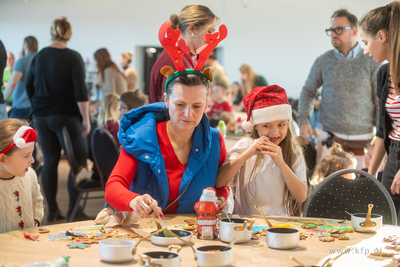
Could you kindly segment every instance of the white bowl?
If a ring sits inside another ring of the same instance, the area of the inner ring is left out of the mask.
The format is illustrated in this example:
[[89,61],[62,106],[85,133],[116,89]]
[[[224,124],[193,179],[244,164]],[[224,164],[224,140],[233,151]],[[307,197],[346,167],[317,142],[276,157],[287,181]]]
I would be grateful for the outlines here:
[[291,228],[287,228],[280,227],[276,228],[271,228],[267,229],[266,234],[266,241],[267,245],[271,248],[278,249],[291,249],[295,248],[299,245],[300,239],[300,234],[299,230]]
[[[210,246],[205,246],[199,247],[195,249],[197,258],[197,262],[198,266],[217,267],[228,266],[232,265],[233,261],[233,251],[232,247],[231,247],[227,249],[226,250],[227,246],[215,245],[208,245]],[[205,252],[209,250],[220,250],[220,252]]]
[[364,227],[360,226],[360,223],[365,222],[367,214],[368,213],[353,213],[351,216],[351,223],[354,230],[354,231],[361,232],[372,232],[370,233],[377,232],[382,226],[382,215],[376,214],[371,214],[371,221],[375,222],[377,226],[371,227]]
[[231,241],[236,237],[237,235],[238,239],[235,243],[245,243],[250,241],[252,236],[252,226],[255,222],[246,219],[232,218],[230,223],[228,218],[224,219],[221,219],[220,222],[219,230],[219,234],[221,241],[229,243]]
[[[149,266],[148,262],[149,260],[151,264],[157,264],[162,266],[163,267],[180,267],[180,258],[179,254],[174,252],[160,251],[154,251],[150,252],[147,252],[140,255],[139,258],[141,258],[145,264],[144,266],[141,262],[139,262],[140,266],[144,267],[145,266]],[[149,258],[143,258],[147,256]]]
[[99,255],[101,259],[108,262],[119,263],[132,261],[134,257],[133,252],[136,246],[136,242],[132,240],[126,239],[107,239],[99,241]]

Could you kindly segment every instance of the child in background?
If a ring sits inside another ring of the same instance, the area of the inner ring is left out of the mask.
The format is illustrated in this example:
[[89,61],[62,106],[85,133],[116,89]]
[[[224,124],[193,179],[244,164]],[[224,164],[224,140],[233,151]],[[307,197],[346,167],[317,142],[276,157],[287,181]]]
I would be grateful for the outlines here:
[[98,126],[103,128],[109,131],[113,135],[119,146],[120,144],[118,137],[119,126],[120,108],[119,96],[114,93],[110,93],[103,98],[101,105],[100,111],[98,116],[97,121]]
[[[329,175],[337,171],[345,169],[355,169],[357,165],[357,161],[355,157],[352,153],[345,152],[342,148],[340,144],[334,143],[330,149],[330,154],[324,157],[316,167],[315,171],[312,178],[311,177],[310,185],[315,186],[325,179]],[[355,179],[354,174],[349,173],[340,176],[349,179]]]
[[[234,145],[229,153],[228,158],[220,168],[217,176],[216,187],[226,185],[236,176],[236,193],[234,209],[235,214],[259,215],[253,205],[259,205],[265,215],[287,216],[294,214],[299,204],[304,202],[307,198],[306,169],[305,161],[300,148],[292,132],[290,122],[292,118],[292,110],[287,98],[285,90],[277,85],[265,87],[258,87],[252,90],[243,100],[248,119],[242,124],[246,132],[251,132],[249,136],[242,139]],[[293,198],[298,201],[292,206]]]
[[36,131],[30,127],[24,120],[11,119],[4,119],[0,121],[0,217],[0,233],[35,227],[39,226],[44,214],[43,204],[43,200],[35,171],[30,166],[34,161],[32,154],[34,147],[34,143],[37,139]]
[[123,115],[131,110],[148,104],[148,96],[142,93],[141,89],[137,89],[135,90],[126,92],[120,95],[120,117],[122,118]]
[[230,104],[226,101],[227,91],[228,89],[225,84],[219,83],[217,83],[213,85],[212,90],[212,99],[215,101],[213,105],[209,114],[209,119],[219,120],[221,119],[220,116],[223,111],[230,112],[232,111]]

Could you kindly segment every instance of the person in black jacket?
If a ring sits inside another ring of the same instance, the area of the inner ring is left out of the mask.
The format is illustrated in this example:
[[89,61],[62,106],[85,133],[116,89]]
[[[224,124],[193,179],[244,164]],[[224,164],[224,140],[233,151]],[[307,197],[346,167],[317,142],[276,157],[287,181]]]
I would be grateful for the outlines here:
[[394,1],[387,5],[376,8],[364,15],[360,22],[360,36],[365,45],[364,48],[364,54],[371,56],[376,62],[380,63],[386,60],[390,62],[384,65],[379,69],[377,79],[377,92],[380,104],[379,117],[379,123],[375,149],[368,173],[376,176],[378,170],[387,151],[388,157],[387,162],[383,172],[382,183],[392,196],[397,211],[399,211],[400,205],[400,103],[400,9],[400,2]]
[[[1,40],[0,41],[0,84],[0,88],[3,84],[3,71],[6,66],[7,56],[5,48]],[[2,93],[0,89],[0,120],[7,118],[6,104],[5,102],[3,93]]]

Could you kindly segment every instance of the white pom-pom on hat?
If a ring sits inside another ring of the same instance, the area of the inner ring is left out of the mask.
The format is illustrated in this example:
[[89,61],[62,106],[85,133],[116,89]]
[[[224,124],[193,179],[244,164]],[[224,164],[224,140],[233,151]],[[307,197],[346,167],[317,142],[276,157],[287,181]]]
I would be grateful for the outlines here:
[[253,130],[253,126],[252,122],[244,120],[242,123],[242,127],[245,131],[246,132],[251,132]]
[[14,135],[13,140],[16,146],[20,148],[24,148],[30,145],[28,144],[30,143],[26,143],[26,142],[23,138],[27,130],[32,129],[31,127],[27,126],[21,126]]

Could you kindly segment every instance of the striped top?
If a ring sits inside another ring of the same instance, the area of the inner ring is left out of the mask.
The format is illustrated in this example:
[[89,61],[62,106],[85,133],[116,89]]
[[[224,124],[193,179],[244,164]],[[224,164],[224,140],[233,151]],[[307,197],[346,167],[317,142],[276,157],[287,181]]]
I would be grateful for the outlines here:
[[399,94],[395,94],[395,89],[390,75],[388,75],[388,82],[389,92],[388,97],[386,101],[386,110],[392,121],[392,125],[393,129],[389,136],[391,139],[400,141],[400,96]]

